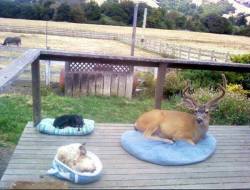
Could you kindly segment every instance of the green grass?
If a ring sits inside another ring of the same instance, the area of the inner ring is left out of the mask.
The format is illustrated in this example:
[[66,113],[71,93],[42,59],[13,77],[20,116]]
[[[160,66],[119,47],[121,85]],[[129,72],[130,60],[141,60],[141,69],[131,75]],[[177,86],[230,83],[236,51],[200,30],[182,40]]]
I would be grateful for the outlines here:
[[[143,99],[137,98],[138,99],[129,100],[125,98],[113,97],[105,97],[89,96],[78,98],[74,98],[68,97],[58,96],[52,93],[45,93],[42,97],[42,117],[55,117],[64,114],[81,114],[85,118],[92,119],[99,123],[102,122],[111,123],[134,123],[137,118],[140,114],[153,108],[154,102],[152,98]],[[27,122],[32,120],[32,100],[31,96],[15,95],[5,95],[0,97],[0,137],[1,141],[13,144],[17,143],[21,133]],[[171,101],[167,101],[163,103],[163,108],[167,109],[175,109],[176,101],[180,101],[177,99]]]

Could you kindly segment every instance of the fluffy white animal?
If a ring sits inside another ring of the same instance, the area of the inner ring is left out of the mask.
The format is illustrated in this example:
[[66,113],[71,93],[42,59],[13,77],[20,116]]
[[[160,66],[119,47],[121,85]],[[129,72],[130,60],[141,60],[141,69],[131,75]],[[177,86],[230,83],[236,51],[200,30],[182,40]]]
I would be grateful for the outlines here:
[[85,144],[75,143],[73,144],[71,144],[59,147],[57,151],[57,159],[64,163],[65,164],[69,167],[74,170],[82,173],[85,172],[93,172],[97,169],[96,168],[94,161],[91,158],[86,155],[87,151],[86,152]]

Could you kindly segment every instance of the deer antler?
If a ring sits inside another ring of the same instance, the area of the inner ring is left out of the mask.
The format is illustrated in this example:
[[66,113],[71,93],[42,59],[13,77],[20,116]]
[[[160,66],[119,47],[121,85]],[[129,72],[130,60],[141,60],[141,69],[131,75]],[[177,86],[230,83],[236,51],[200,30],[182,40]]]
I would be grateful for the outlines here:
[[184,100],[194,105],[192,106],[195,107],[197,106],[197,103],[196,102],[190,94],[187,94],[187,91],[190,90],[190,84],[188,81],[187,84],[184,89],[183,92],[183,96]]
[[224,74],[222,74],[223,83],[223,87],[221,84],[218,84],[220,89],[221,89],[222,93],[217,97],[216,97],[208,102],[205,104],[210,107],[211,106],[212,106],[218,102],[222,97],[224,97],[226,90],[225,90],[227,83],[227,82],[226,78]]

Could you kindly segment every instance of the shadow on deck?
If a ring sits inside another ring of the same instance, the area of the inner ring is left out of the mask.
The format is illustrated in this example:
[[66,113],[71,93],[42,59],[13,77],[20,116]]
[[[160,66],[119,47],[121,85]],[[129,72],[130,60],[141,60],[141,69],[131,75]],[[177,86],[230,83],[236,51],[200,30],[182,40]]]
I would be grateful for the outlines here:
[[152,164],[138,160],[125,152],[120,145],[120,136],[124,131],[133,129],[131,124],[97,124],[94,133],[89,136],[77,137],[50,136],[41,134],[34,129],[31,123],[28,123],[21,137],[19,142],[0,183],[0,188],[8,188],[13,182],[20,181],[53,181],[58,180],[53,177],[47,176],[46,173],[50,167],[57,148],[62,145],[77,142],[87,142],[87,149],[97,154],[102,161],[104,166],[103,175],[100,181],[86,185],[78,185],[69,183],[69,188],[103,188],[107,189],[116,188],[120,189],[127,188],[149,188],[154,189],[165,188],[189,188],[193,189],[224,188],[236,188],[241,189],[250,187],[250,126],[210,126],[210,132],[217,138],[217,148],[215,154],[207,160],[201,163],[184,166],[161,166]]

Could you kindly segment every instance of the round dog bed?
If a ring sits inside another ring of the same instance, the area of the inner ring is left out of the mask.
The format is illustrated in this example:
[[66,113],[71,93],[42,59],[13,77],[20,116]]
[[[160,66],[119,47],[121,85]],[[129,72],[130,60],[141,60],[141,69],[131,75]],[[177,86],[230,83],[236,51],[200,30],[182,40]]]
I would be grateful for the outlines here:
[[86,135],[91,133],[94,129],[94,123],[96,123],[92,120],[86,119],[84,119],[84,125],[78,132],[78,128],[69,127],[63,128],[65,129],[60,129],[53,126],[54,119],[50,118],[45,118],[47,119],[42,119],[40,123],[36,126],[39,132],[51,135],[62,135],[66,136],[79,135]]
[[211,134],[207,134],[205,138],[199,141],[196,145],[192,145],[184,141],[177,141],[173,144],[166,143],[164,142],[151,140],[144,137],[142,133],[138,131],[127,131],[122,135],[121,140],[121,145],[128,153],[141,160],[147,161],[155,164],[164,165],[182,165],[195,163],[200,162],[206,159],[213,154],[216,148],[216,140]]
[[92,173],[91,172],[87,172],[81,173],[73,170],[63,163],[57,159],[57,157],[56,155],[53,161],[52,168],[46,172],[50,175],[56,176],[56,177],[70,181],[74,183],[83,184],[94,182],[100,179],[102,171],[103,166],[99,158],[93,153],[89,151],[87,151],[87,156],[91,157],[93,160],[96,166],[96,170]]

